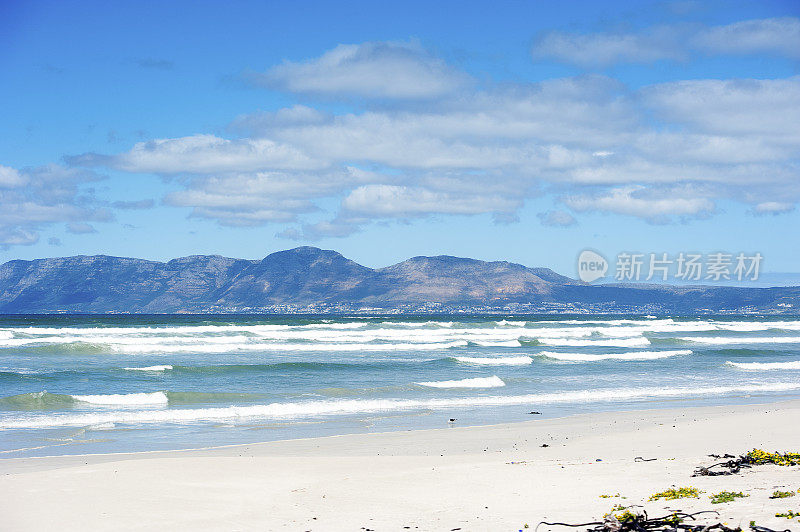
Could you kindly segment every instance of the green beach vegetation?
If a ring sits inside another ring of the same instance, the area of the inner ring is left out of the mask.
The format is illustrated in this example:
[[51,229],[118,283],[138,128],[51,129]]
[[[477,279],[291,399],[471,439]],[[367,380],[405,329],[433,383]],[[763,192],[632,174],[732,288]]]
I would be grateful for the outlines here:
[[684,498],[699,498],[700,492],[697,488],[691,487],[683,487],[679,488],[671,488],[664,491],[653,494],[649,498],[650,501],[660,500],[658,499],[672,500]]

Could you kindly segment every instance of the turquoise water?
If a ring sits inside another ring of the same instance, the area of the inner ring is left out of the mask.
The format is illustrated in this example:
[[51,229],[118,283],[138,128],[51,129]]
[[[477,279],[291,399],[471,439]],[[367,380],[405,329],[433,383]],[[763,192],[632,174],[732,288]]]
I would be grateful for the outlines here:
[[551,417],[589,411],[769,401],[800,395],[800,318],[671,317],[432,317],[98,316],[0,316],[0,457],[130,451],[197,447],[357,432],[439,427],[477,424],[539,419],[532,411]]

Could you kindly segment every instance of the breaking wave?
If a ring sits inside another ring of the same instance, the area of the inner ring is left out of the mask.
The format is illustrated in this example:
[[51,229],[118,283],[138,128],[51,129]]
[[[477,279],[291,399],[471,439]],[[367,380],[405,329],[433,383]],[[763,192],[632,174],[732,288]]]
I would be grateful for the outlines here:
[[477,378],[470,378],[459,380],[421,382],[415,383],[421,386],[437,388],[492,388],[505,386],[505,382],[497,376],[491,376],[493,377]]
[[154,366],[138,367],[124,367],[125,370],[133,371],[156,372],[162,372],[174,369],[172,365],[152,365]]
[[542,338],[538,339],[538,343],[542,345],[573,347],[642,347],[650,345],[650,339],[642,337],[640,338],[618,339],[602,339],[590,340],[562,339]]
[[77,401],[98,405],[164,405],[168,404],[169,400],[165,392],[160,392],[144,393],[116,394],[90,395],[76,395],[70,396]]
[[480,365],[524,365],[531,364],[533,360],[530,356],[504,357],[476,357],[458,356],[451,359],[461,363]]
[[148,424],[155,423],[188,423],[260,419],[292,418],[445,408],[468,407],[628,401],[637,401],[655,398],[672,398],[795,391],[800,389],[800,382],[731,386],[656,388],[614,388],[507,396],[482,396],[451,398],[424,399],[331,400],[302,402],[274,403],[260,405],[205,408],[169,408],[153,410],[125,410],[82,413],[65,413],[21,416],[17,418],[0,420],[0,428],[7,429],[100,425],[106,423]]
[[787,343],[800,343],[800,337],[685,337],[679,339],[682,341],[706,344],[728,345],[739,344],[768,344],[772,343],[776,344]]
[[612,360],[652,360],[678,356],[689,355],[693,353],[691,350],[672,350],[670,351],[646,351],[619,353],[603,353],[599,354],[573,353],[550,352],[544,351],[537,354],[551,359],[566,361],[589,361]]
[[740,369],[751,370],[800,370],[800,361],[780,362],[757,362],[743,363],[728,361],[726,361],[726,365],[732,366]]

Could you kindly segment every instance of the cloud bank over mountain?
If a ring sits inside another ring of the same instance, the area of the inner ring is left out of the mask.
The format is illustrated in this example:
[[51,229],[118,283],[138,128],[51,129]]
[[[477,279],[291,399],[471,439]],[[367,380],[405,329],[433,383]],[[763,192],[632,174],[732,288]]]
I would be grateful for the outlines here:
[[280,93],[288,105],[238,115],[217,131],[188,131],[182,136],[144,140],[116,153],[76,153],[65,158],[66,166],[52,165],[35,169],[0,167],[0,245],[35,243],[42,227],[64,222],[72,233],[91,233],[91,223],[112,220],[112,211],[153,208],[153,198],[99,203],[90,187],[101,171],[159,175],[173,186],[158,205],[189,209],[191,216],[229,227],[273,226],[280,237],[303,240],[348,236],[370,225],[436,217],[491,215],[495,223],[513,223],[529,199],[551,197],[553,208],[539,214],[543,225],[566,228],[580,222],[583,213],[602,212],[663,224],[715,216],[721,202],[740,202],[754,215],[790,213],[800,198],[800,76],[779,78],[677,79],[632,85],[616,79],[612,66],[692,61],[693,57],[765,55],[793,59],[800,58],[800,18],[779,17],[741,21],[726,25],[671,24],[620,32],[574,33],[554,31],[534,37],[533,64],[578,65],[578,74],[527,81],[479,77],[416,40],[342,43],[311,57],[285,61],[241,76],[250,89]]

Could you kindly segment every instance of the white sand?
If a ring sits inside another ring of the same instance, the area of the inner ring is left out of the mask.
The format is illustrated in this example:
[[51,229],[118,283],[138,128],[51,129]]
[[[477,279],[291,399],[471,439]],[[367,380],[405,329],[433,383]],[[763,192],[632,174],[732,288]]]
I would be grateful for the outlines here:
[[[800,451],[800,400],[770,405],[688,408],[585,415],[494,426],[343,436],[189,451],[0,460],[0,530],[256,530],[327,531],[372,529],[378,531],[428,530],[515,531],[543,520],[583,522],[599,519],[615,504],[642,504],[651,516],[666,514],[669,509],[720,511],[718,520],[747,529],[750,519],[770,528],[800,530],[800,522],[773,517],[777,511],[800,510],[800,494],[790,499],[769,500],[774,489],[799,490],[800,467],[758,466],[734,476],[690,478],[694,467],[712,463],[709,453],[741,454],[754,447],[784,451]],[[699,499],[647,502],[649,495],[673,486],[694,486],[706,492]],[[749,493],[750,497],[712,506],[707,495],[723,490]],[[650,462],[634,462],[636,456],[658,459]],[[603,494],[618,494],[626,498],[599,498]]]

